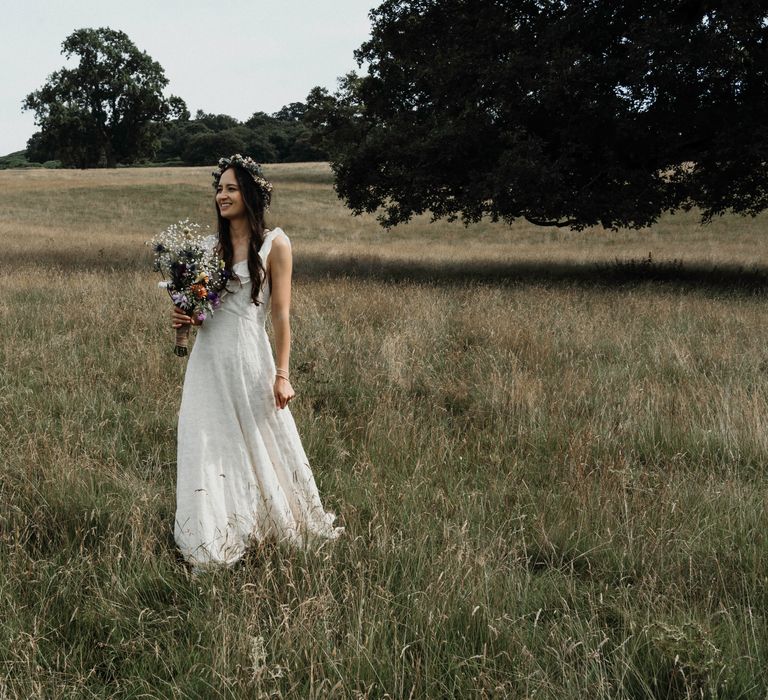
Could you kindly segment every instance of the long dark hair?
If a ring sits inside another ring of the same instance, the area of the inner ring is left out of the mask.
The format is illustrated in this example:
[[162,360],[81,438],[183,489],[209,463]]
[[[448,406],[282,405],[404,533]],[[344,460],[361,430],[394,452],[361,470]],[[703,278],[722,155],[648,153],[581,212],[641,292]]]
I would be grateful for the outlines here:
[[[259,251],[263,243],[265,235],[265,203],[263,193],[246,170],[238,165],[234,164],[225,169],[233,169],[244,204],[251,233],[248,246],[248,269],[252,281],[251,298],[254,304],[260,305],[259,295],[266,273]],[[222,216],[215,198],[214,202],[218,221],[218,243],[227,269],[231,271],[233,265],[234,249],[231,237],[229,220]],[[237,279],[233,272],[233,279]]]

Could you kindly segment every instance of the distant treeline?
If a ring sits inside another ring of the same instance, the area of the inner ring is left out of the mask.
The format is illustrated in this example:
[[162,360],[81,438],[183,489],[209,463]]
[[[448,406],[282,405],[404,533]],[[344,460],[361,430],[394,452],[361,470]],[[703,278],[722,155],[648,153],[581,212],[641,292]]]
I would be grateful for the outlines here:
[[[144,160],[144,165],[213,165],[220,156],[236,153],[248,154],[257,161],[266,163],[316,161],[327,160],[327,153],[313,141],[312,131],[303,121],[306,109],[304,103],[294,102],[271,114],[259,111],[243,122],[229,115],[208,113],[198,109],[193,119],[185,110],[177,119],[155,124],[156,134],[155,158]],[[24,167],[62,167],[62,163],[56,159],[55,145],[38,131],[28,142],[26,150],[16,152],[0,158],[0,169]]]
[[312,142],[312,133],[303,121],[306,108],[303,103],[295,102],[272,114],[257,111],[244,123],[226,114],[210,114],[199,110],[193,119],[176,119],[161,125],[160,141],[156,158],[157,162],[191,165],[204,165],[213,163],[224,154],[246,153],[259,162],[294,162],[327,160],[327,154]]

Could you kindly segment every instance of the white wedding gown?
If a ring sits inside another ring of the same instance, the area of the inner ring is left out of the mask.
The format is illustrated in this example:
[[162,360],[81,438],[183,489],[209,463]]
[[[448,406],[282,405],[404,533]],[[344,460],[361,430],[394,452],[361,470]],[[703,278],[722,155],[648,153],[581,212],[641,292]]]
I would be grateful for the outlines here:
[[[275,365],[265,323],[269,300],[269,284],[263,283],[260,306],[253,305],[247,261],[233,265],[240,282],[230,281],[219,308],[200,325],[186,371],[178,420],[177,497],[174,536],[178,549],[196,572],[209,566],[230,566],[239,560],[250,543],[268,539],[302,548],[319,541],[337,539],[344,529],[333,525],[336,515],[323,509],[315,481],[289,408],[277,409],[273,393]],[[265,269],[273,238],[286,235],[279,227],[267,234],[260,252]],[[206,240],[212,247],[216,242],[215,235]]]

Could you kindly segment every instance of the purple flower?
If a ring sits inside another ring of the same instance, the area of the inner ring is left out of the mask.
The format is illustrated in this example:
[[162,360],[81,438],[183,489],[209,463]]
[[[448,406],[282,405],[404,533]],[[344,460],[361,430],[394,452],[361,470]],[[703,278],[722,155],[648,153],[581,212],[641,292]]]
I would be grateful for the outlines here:
[[206,318],[206,314],[202,311],[197,314],[197,318],[198,322],[203,322]]
[[170,296],[176,305],[183,308],[188,302],[187,296],[179,292],[175,292]]
[[207,297],[208,301],[210,301],[211,305],[214,310],[219,308],[221,301],[219,295],[215,292],[209,290]]

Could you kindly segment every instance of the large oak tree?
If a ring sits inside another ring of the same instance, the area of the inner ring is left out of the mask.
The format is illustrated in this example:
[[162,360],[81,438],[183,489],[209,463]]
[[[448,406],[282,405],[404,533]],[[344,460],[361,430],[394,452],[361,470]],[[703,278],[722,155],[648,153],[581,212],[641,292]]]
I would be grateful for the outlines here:
[[29,145],[30,154],[41,160],[58,159],[65,165],[81,167],[113,166],[118,163],[132,163],[153,156],[158,146],[158,126],[172,116],[188,116],[183,100],[177,97],[165,97],[162,92],[168,83],[161,65],[135,46],[125,33],[107,28],[77,30],[64,40],[61,51],[67,59],[78,58],[77,64],[54,72],[40,89],[28,95],[23,104],[25,109],[34,110],[40,131],[31,138]]
[[580,0],[387,0],[372,12],[372,37],[355,53],[360,65],[367,63],[367,75],[344,77],[336,94],[317,88],[309,95],[306,119],[320,132],[332,159],[338,193],[356,213],[381,210],[384,225],[395,225],[421,212],[473,222],[484,216],[511,221],[522,216],[535,223],[580,228],[598,223],[608,227],[640,227],[654,222],[663,211],[699,206],[705,220],[726,211],[753,214],[768,206],[768,11],[764,2],[737,0],[639,0],[635,3]]

